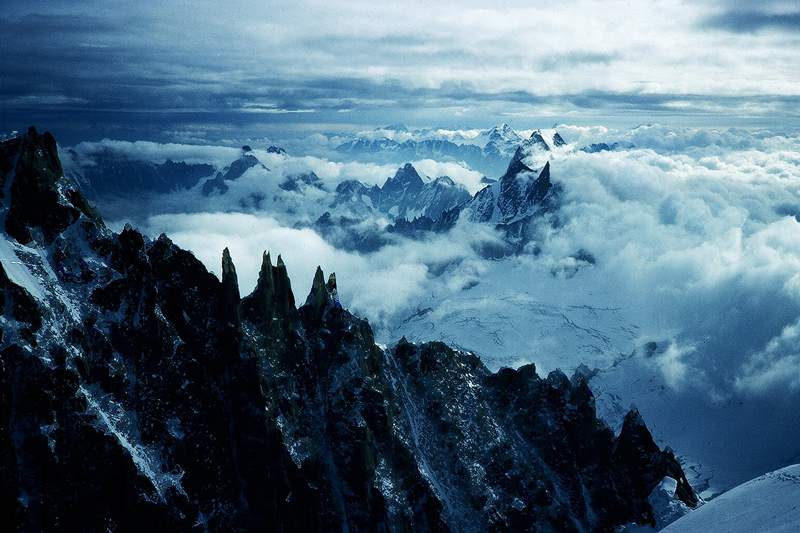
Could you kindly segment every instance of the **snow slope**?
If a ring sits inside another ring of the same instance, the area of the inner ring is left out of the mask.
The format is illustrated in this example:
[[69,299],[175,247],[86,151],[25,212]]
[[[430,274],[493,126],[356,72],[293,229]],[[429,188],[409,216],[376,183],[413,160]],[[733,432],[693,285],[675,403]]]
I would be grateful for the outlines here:
[[541,373],[547,373],[558,368],[571,372],[582,363],[603,367],[610,366],[622,353],[630,353],[635,347],[639,332],[636,323],[637,306],[616,301],[613,294],[594,293],[589,295],[571,290],[571,280],[552,276],[547,265],[529,261],[525,258],[507,258],[501,261],[486,261],[477,272],[469,262],[451,266],[442,277],[442,283],[433,285],[433,290],[418,301],[416,309],[391,321],[389,327],[378,331],[379,338],[387,343],[403,335],[410,340],[438,340],[474,351],[491,370],[534,362]]
[[706,532],[729,533],[792,533],[800,531],[800,465],[794,465],[761,476],[727,492],[686,515],[661,531],[665,533],[683,533]]

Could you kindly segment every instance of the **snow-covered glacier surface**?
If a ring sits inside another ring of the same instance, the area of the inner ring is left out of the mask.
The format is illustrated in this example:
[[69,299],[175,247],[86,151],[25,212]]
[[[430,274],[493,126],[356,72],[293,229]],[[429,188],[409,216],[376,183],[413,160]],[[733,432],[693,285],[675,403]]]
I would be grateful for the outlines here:
[[[535,363],[539,371],[546,373],[556,369],[573,370],[583,363],[603,367],[609,366],[621,356],[632,352],[641,334],[636,318],[637,306],[623,304],[607,293],[578,293],[571,290],[572,280],[553,276],[538,263],[523,257],[486,262],[481,276],[470,276],[457,267],[442,275],[447,280],[416,302],[416,307],[377,332],[385,342],[404,336],[409,340],[438,340],[473,351],[494,371],[501,367]],[[451,289],[459,283],[458,291]]]
[[766,474],[734,488],[702,506],[663,529],[664,533],[684,533],[704,531],[723,531],[727,533],[748,533],[756,531],[767,533],[791,533],[800,530],[800,465],[794,465]]

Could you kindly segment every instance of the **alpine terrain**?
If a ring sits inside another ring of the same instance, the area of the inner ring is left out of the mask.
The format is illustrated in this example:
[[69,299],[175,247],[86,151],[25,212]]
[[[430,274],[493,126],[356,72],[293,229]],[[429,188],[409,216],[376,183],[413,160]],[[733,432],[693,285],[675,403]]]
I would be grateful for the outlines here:
[[[265,253],[256,288],[242,296],[231,254],[222,250],[221,280],[164,235],[153,240],[129,226],[119,233],[111,232],[83,194],[64,177],[53,136],[34,129],[0,143],[0,183],[2,187],[0,383],[2,387],[0,511],[4,525],[12,531],[607,531],[628,523],[655,524],[662,511],[650,496],[671,479],[671,509],[693,507],[697,500],[671,450],[658,448],[635,406],[628,412],[618,435],[597,417],[593,393],[580,373],[570,378],[557,370],[541,378],[533,365],[491,373],[475,355],[435,342],[414,345],[402,338],[388,349],[376,345],[369,323],[341,308],[335,275],[317,270],[306,299],[296,300],[284,262]],[[526,190],[539,195],[543,170]]]

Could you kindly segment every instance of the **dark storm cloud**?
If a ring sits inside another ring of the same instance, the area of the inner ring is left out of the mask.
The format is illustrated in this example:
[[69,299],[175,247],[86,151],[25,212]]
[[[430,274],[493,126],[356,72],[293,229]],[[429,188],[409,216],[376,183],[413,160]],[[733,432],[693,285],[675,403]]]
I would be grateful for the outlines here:
[[767,0],[756,3],[737,0],[729,0],[722,3],[722,11],[703,20],[704,27],[721,29],[737,33],[752,33],[764,30],[776,30],[795,33],[800,31],[800,5],[796,2],[783,2],[776,0]]
[[[33,3],[8,0],[0,17],[0,130],[26,128],[32,121],[79,136],[90,130],[99,135],[125,131],[128,138],[165,129],[218,129],[310,123],[384,124],[393,123],[491,125],[503,117],[638,115],[644,121],[651,115],[736,116],[769,117],[782,120],[795,118],[797,48],[777,38],[740,44],[699,32],[697,22],[709,13],[708,7],[610,0],[602,6],[587,0],[539,6],[512,0],[501,5],[443,2],[419,7],[379,3],[317,3],[306,1],[265,7],[249,0],[229,5],[203,0],[190,4],[144,0],[138,3],[93,0]],[[721,16],[731,28],[754,28],[793,23],[791,17],[770,4],[748,22],[738,15],[750,11],[730,2]]]
[[554,71],[595,64],[608,65],[613,61],[622,59],[621,54],[613,54],[586,52],[573,52],[564,54],[556,54],[550,57],[544,58],[541,62],[540,69],[545,72]]
[[800,12],[773,14],[755,11],[733,11],[710,17],[706,22],[706,26],[719,28],[739,33],[747,33],[767,29],[772,29],[795,32],[800,32]]

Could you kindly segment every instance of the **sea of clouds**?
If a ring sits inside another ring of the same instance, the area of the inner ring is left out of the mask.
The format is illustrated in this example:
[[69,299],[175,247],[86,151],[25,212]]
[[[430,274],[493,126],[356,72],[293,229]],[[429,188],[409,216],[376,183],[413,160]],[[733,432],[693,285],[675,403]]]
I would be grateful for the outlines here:
[[[559,364],[550,356],[560,349],[557,332],[542,345],[539,359],[534,344],[523,358],[506,342],[479,346],[494,367],[535,361],[544,372],[558,365],[570,373],[580,362],[610,372],[597,378],[598,388],[609,387],[623,400],[628,389],[642,398],[655,390],[626,385],[645,374],[658,384],[661,403],[631,396],[658,427],[659,437],[691,447],[692,439],[680,437],[686,423],[677,423],[675,410],[700,412],[731,423],[704,437],[705,441],[737,438],[736,416],[747,416],[748,436],[759,440],[761,458],[749,457],[746,447],[725,454],[711,444],[697,452],[719,469],[747,463],[734,477],[717,476],[723,488],[760,469],[800,460],[800,382],[800,135],[757,130],[695,130],[653,125],[621,131],[604,128],[560,125],[557,129],[572,148],[553,155],[550,177],[564,188],[560,213],[534,224],[531,253],[502,258],[505,245],[501,235],[490,226],[460,221],[451,233],[413,240],[387,234],[387,244],[371,254],[335,248],[307,225],[328,209],[329,194],[313,187],[297,193],[278,192],[277,185],[290,175],[314,170],[329,191],[346,178],[380,185],[397,170],[395,165],[329,161],[319,156],[286,157],[255,148],[253,152],[268,169],[254,168],[232,183],[228,194],[203,197],[198,190],[176,193],[142,202],[117,201],[112,228],[131,220],[152,237],[164,232],[218,273],[222,248],[230,247],[244,295],[254,288],[263,249],[284,257],[299,301],[303,301],[317,266],[336,273],[343,305],[370,320],[384,343],[397,340],[384,334],[402,334],[402,322],[424,302],[463,302],[514,311],[513,294],[533,295],[541,305],[582,305],[613,309],[630,328],[608,345],[614,348],[594,358],[565,353]],[[170,146],[142,143],[115,146],[160,163],[167,157],[214,161],[220,168],[237,156],[231,148]],[[474,192],[480,187],[480,175],[458,163],[411,162],[430,179],[445,174]],[[583,153],[580,148],[600,141],[625,147],[597,153]],[[595,264],[575,263],[574,255],[581,250],[593,255]],[[660,348],[644,357],[640,346],[655,341]],[[718,410],[731,405],[742,406],[727,418]],[[771,433],[780,436],[780,446],[762,440]],[[757,425],[764,411],[772,411],[771,422]],[[76,146],[77,153],[90,154],[93,145]],[[627,377],[611,373],[612,368],[629,368]],[[371,222],[381,229],[390,222],[379,218]],[[507,298],[511,304],[491,302],[495,298]],[[481,283],[493,289],[480,292]]]

